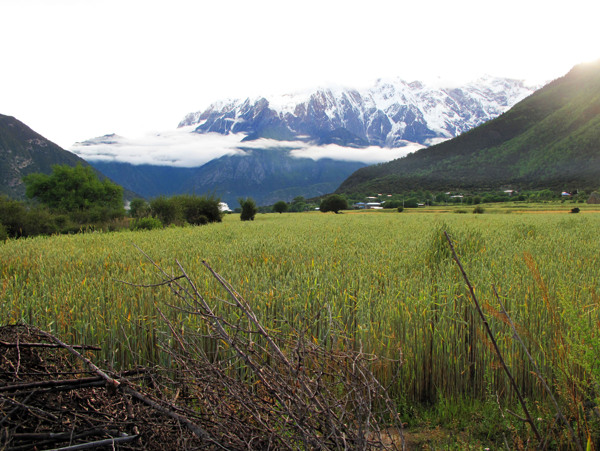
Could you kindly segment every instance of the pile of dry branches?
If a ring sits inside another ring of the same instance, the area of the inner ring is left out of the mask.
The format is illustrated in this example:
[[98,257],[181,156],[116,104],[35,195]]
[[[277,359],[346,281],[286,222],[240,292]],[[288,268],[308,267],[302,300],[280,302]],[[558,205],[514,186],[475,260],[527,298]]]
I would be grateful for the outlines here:
[[61,449],[66,450],[91,449],[140,449],[151,450],[184,449],[188,447],[199,447],[203,442],[183,426],[168,403],[161,399],[162,395],[155,390],[156,397],[142,393],[138,384],[152,387],[152,372],[140,369],[110,376],[98,368],[84,354],[100,348],[68,345],[49,333],[24,325],[0,327],[0,449],[8,451]]
[[[377,361],[377,357],[363,353],[359,345],[340,335],[332,333],[326,344],[319,343],[300,326],[282,322],[276,331],[265,328],[248,302],[225,280],[204,261],[205,266],[227,294],[227,299],[206,299],[199,291],[182,266],[177,262],[179,275],[170,275],[155,264],[163,280],[151,286],[168,286],[177,300],[171,312],[158,311],[171,332],[160,344],[170,355],[174,366],[169,373],[170,381],[164,380],[165,386],[180,387],[173,396],[187,399],[186,404],[195,406],[188,419],[200,428],[199,434],[207,441],[229,449],[390,449],[404,448],[402,429],[394,406],[387,393],[370,370]],[[196,330],[183,332],[177,315],[194,316],[202,320]]]
[[[151,286],[168,286],[177,300],[169,312],[158,311],[164,322],[166,331],[160,345],[170,358],[170,366],[116,373],[100,369],[88,357],[99,348],[70,345],[51,334],[29,326],[7,326],[0,328],[0,449],[10,450],[41,449],[178,449],[396,449],[405,447],[401,424],[392,401],[370,369],[379,362],[377,357],[363,353],[359,344],[337,332],[332,319],[327,340],[321,343],[307,333],[307,326],[282,322],[277,331],[265,328],[249,304],[224,279],[205,263],[206,268],[228,295],[228,299],[205,299],[178,262],[180,274],[172,277],[159,268],[163,280]],[[197,320],[194,331],[182,326],[191,318]]]

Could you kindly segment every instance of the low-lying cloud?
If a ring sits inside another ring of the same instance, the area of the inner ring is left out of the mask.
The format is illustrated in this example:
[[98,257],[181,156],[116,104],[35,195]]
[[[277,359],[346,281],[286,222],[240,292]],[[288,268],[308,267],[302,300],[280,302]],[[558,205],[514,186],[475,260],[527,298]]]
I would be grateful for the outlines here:
[[398,148],[382,148],[374,146],[363,148],[350,148],[332,144],[323,146],[297,141],[279,141],[268,139],[262,139],[246,142],[241,142],[245,135],[241,134],[222,135],[217,133],[201,134],[193,132],[194,127],[183,127],[171,131],[146,135],[135,138],[112,136],[93,139],[84,143],[75,143],[70,150],[87,161],[111,162],[181,167],[199,167],[214,159],[227,155],[244,154],[244,149],[268,149],[281,148],[290,149],[291,156],[298,158],[307,158],[318,160],[326,158],[343,161],[356,161],[372,164],[388,161],[402,157],[423,147],[422,145],[407,142],[406,146]]

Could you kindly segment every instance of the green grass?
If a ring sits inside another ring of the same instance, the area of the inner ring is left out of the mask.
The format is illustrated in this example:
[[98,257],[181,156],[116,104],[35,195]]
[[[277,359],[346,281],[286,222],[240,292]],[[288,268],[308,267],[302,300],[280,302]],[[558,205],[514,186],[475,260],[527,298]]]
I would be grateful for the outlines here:
[[[577,215],[567,214],[572,204],[564,204],[565,212],[502,214],[475,214],[460,215],[421,209],[393,214],[378,212],[331,214],[258,214],[254,222],[241,222],[238,215],[228,215],[221,224],[138,232],[96,233],[8,241],[0,246],[0,309],[3,323],[22,321],[56,332],[69,342],[102,344],[102,358],[118,368],[138,364],[168,364],[156,342],[168,332],[156,313],[155,304],[164,309],[172,299],[167,290],[136,288],[118,281],[148,284],[159,280],[155,269],[133,246],[138,245],[166,270],[176,272],[176,258],[207,297],[224,297],[200,262],[205,259],[251,303],[265,324],[274,326],[276,317],[296,323],[328,310],[354,339],[354,346],[390,359],[403,358],[400,370],[394,361],[375,369],[407,416],[411,415],[407,405],[439,403],[439,399],[498,399],[502,405],[514,405],[515,398],[473,310],[468,293],[441,234],[446,229],[456,243],[457,250],[482,304],[491,316],[498,307],[491,286],[495,285],[530,349],[563,402],[592,395],[600,379],[600,334],[600,291],[598,273],[600,266],[600,214],[585,210]],[[489,322],[525,396],[536,403],[535,414],[551,422],[553,414],[527,360],[503,322],[492,317]],[[309,331],[319,340],[329,333],[328,314],[322,314]],[[199,327],[190,319],[182,319],[182,327]]]

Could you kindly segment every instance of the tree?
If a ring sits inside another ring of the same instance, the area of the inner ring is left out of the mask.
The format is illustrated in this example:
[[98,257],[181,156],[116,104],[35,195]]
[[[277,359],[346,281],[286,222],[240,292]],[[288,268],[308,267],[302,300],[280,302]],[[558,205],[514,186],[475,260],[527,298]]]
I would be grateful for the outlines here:
[[258,211],[258,209],[254,200],[250,198],[242,199],[244,198],[239,198],[238,200],[240,204],[241,210],[240,219],[243,221],[254,220],[255,216]]
[[404,201],[404,207],[407,208],[418,208],[418,202],[417,198],[409,198]]
[[272,209],[273,211],[281,214],[282,213],[288,211],[289,206],[288,205],[285,201],[279,201],[274,204]]
[[99,219],[106,219],[110,217],[123,216],[123,188],[107,179],[101,181],[91,167],[79,165],[72,167],[68,165],[54,165],[52,175],[37,173],[29,174],[23,178],[26,188],[27,197],[36,199],[53,210],[68,213],[79,213],[78,218],[92,217]]
[[150,207],[148,203],[143,199],[139,198],[136,198],[130,201],[130,216],[133,218],[142,218],[148,216],[150,212]]
[[320,208],[320,212],[327,212],[332,211],[337,214],[341,210],[348,209],[348,204],[347,200],[343,197],[337,194],[333,194],[325,198],[321,201]]
[[294,212],[301,212],[306,211],[309,207],[306,202],[305,198],[302,196],[296,196],[292,201],[290,206],[289,207],[289,211]]

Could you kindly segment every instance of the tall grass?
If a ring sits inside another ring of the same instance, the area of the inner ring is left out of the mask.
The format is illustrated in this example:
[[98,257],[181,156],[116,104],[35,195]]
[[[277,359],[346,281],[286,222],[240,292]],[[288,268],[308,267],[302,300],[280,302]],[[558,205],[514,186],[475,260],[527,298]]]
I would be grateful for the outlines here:
[[[329,334],[329,315],[339,320],[356,345],[392,360],[402,356],[403,366],[393,363],[377,368],[377,374],[389,385],[398,402],[434,402],[439,398],[484,397],[492,393],[511,403],[514,395],[488,343],[442,234],[446,229],[454,240],[461,260],[491,318],[490,322],[517,381],[526,397],[543,401],[544,395],[525,356],[498,315],[491,285],[495,284],[508,310],[546,375],[556,381],[563,397],[597,396],[600,373],[598,357],[600,350],[600,289],[598,285],[600,262],[600,214],[523,214],[499,215],[397,214],[376,213],[332,215],[308,214],[257,215],[255,222],[240,222],[238,216],[227,216],[221,224],[153,231],[74,235],[8,241],[0,246],[1,308],[5,322],[23,321],[54,331],[68,341],[101,344],[105,360],[120,368],[135,364],[169,364],[157,346],[158,334],[168,334],[156,313],[155,304],[164,308],[170,301],[167,290],[135,288],[118,281],[146,284],[158,281],[155,269],[132,245],[138,245],[163,267],[175,271],[174,259],[178,259],[208,298],[223,295],[199,263],[205,259],[251,303],[266,324],[276,327],[275,318],[296,322],[308,317],[319,317],[311,332],[318,340]],[[200,328],[189,318],[181,327]]]

